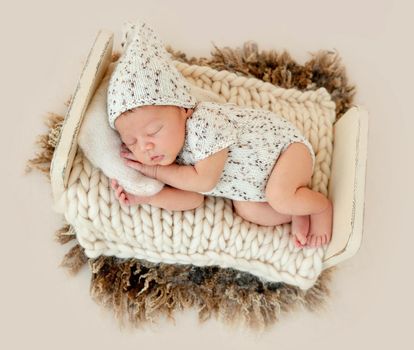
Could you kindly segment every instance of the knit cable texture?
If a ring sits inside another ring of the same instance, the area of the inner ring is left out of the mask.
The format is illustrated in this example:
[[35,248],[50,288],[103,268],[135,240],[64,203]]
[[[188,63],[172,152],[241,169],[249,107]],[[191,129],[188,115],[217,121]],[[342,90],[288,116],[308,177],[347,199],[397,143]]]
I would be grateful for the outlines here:
[[[196,209],[183,211],[170,211],[148,205],[125,206],[119,203],[109,183],[109,179],[98,169],[92,166],[79,147],[68,180],[67,189],[60,200],[63,205],[65,219],[75,228],[77,239],[90,259],[101,255],[142,259],[156,263],[191,264],[199,266],[216,265],[252,273],[264,281],[283,282],[305,289],[312,287],[321,271],[326,245],[316,248],[296,248],[290,236],[291,223],[270,227],[256,225],[245,220],[233,212],[231,200],[226,198],[206,196],[204,203]],[[316,156],[315,170],[309,188],[327,195],[333,145],[333,125],[335,118],[335,104],[325,88],[302,92],[296,89],[283,89],[258,79],[243,77],[227,71],[218,71],[206,66],[190,65],[177,61],[173,61],[177,68],[190,83],[217,94],[225,102],[230,102],[243,106],[272,110],[296,125],[312,145]]]

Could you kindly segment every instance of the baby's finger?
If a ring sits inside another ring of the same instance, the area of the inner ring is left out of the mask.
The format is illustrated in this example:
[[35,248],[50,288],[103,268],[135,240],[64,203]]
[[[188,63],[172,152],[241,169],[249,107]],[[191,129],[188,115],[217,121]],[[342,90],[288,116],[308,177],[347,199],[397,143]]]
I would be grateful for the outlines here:
[[124,195],[124,203],[125,205],[129,205],[129,199],[127,194],[126,193],[122,194]]
[[128,151],[121,151],[120,154],[122,158],[128,159],[136,161],[137,160],[133,153]]
[[128,147],[123,143],[121,146],[121,151],[129,151]]

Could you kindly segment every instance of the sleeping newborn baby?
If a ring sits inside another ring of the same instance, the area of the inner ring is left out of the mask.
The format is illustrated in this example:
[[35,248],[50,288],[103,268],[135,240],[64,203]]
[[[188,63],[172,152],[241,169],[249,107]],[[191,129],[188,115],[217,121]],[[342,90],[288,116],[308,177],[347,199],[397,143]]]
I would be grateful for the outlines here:
[[129,24],[124,34],[125,53],[119,60],[111,77],[108,88],[108,116],[110,126],[118,132],[123,143],[120,153],[127,165],[150,177],[167,184],[162,190],[153,196],[136,196],[128,193],[113,179],[111,184],[119,201],[125,205],[148,204],[170,210],[183,210],[194,209],[203,203],[205,195],[218,196],[231,199],[236,213],[248,221],[265,226],[271,226],[292,222],[292,238],[297,247],[316,247],[330,242],[332,230],[332,202],[321,193],[308,189],[315,165],[315,155],[311,145],[295,126],[283,118],[270,111],[237,106],[229,103],[197,102],[191,95],[187,82],[177,70],[162,43],[152,29],[145,23]]

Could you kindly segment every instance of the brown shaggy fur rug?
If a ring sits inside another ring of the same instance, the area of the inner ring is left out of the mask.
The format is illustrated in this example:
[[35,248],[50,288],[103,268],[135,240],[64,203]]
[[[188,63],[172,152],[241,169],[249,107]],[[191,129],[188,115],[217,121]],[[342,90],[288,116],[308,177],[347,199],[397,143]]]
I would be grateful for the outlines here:
[[[300,306],[312,311],[323,309],[329,294],[329,284],[334,267],[323,271],[314,286],[306,291],[284,283],[263,283],[254,275],[229,268],[221,268],[217,266],[201,267],[186,265],[157,264],[142,260],[100,256],[94,259],[86,258],[83,248],[76,242],[76,235],[71,226],[67,224],[56,232],[56,240],[62,244],[72,241],[74,245],[63,258],[61,265],[75,275],[87,262],[91,272],[90,294],[96,302],[112,310],[121,326],[139,327],[149,321],[154,322],[163,315],[175,323],[174,314],[176,310],[195,307],[201,322],[214,316],[229,326],[242,325],[257,331],[264,330],[279,320],[282,313],[291,311]],[[255,77],[284,88],[296,88],[303,91],[325,87],[336,103],[337,120],[351,107],[356,87],[349,85],[344,67],[337,52],[319,50],[303,65],[297,64],[286,51],[279,53],[272,51],[259,51],[257,45],[251,41],[245,43],[242,48],[214,48],[209,58],[187,58],[184,53],[167,48],[174,58],[191,64],[206,65],[219,70],[228,70],[244,76]],[[50,164],[59,131],[64,117],[50,112],[44,120],[49,130],[48,134],[39,136],[36,142],[41,147],[41,152],[27,162],[27,172],[36,169],[45,174],[50,182]],[[113,62],[119,58],[120,53],[116,52],[112,55]],[[70,97],[64,105],[69,106]]]

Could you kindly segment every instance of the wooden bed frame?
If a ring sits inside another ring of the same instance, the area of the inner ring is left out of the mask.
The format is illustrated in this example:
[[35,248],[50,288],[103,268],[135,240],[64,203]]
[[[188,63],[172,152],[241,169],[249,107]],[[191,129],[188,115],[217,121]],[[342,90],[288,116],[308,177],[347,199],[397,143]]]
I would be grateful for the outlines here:
[[[335,142],[333,152],[331,175],[328,192],[334,206],[333,234],[324,257],[323,269],[337,264],[353,256],[357,251],[361,244],[363,228],[364,204],[367,152],[368,126],[368,114],[366,110],[357,106],[350,109],[334,124]],[[106,30],[100,30],[89,53],[63,124],[61,133],[54,152],[50,170],[52,190],[55,202],[60,198],[66,189],[71,168],[77,149],[77,137],[85,112],[111,61],[113,45],[113,33]]]

